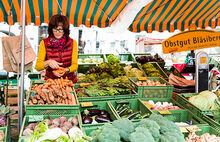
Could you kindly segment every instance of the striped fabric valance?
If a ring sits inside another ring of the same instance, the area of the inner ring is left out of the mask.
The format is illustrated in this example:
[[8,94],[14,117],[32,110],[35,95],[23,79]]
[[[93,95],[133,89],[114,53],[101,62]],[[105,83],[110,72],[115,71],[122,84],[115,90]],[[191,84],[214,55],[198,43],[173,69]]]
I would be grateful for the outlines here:
[[216,26],[220,26],[220,0],[154,0],[154,1],[150,3],[141,10],[136,16],[132,24],[130,25],[129,30],[133,32],[136,32],[145,31],[149,33],[153,31],[157,31],[161,32],[167,30],[170,32],[172,32],[177,29],[181,31],[188,29],[191,24],[195,24],[196,26],[204,29],[205,28],[209,26],[214,29]]
[[[26,0],[26,18],[27,24],[32,22],[39,26],[42,23],[48,23],[51,16],[55,14],[61,14],[61,10],[69,19],[70,23],[77,27],[82,24],[86,25],[88,27],[95,25],[99,27],[106,27],[110,25],[127,4],[129,0]],[[16,22],[20,22],[21,10],[21,0],[0,0],[0,22],[4,21],[12,25]],[[13,16],[10,21],[10,16],[8,16],[10,9],[11,9]]]

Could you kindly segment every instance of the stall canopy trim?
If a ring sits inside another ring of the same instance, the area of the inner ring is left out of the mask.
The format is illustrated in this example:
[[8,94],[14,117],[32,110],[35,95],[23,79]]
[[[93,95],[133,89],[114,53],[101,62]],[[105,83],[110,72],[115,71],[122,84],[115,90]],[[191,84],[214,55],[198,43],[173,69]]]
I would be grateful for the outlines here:
[[136,16],[132,24],[130,25],[129,30],[133,32],[138,32],[145,31],[149,33],[153,31],[157,31],[162,32],[166,30],[170,31],[168,32],[173,32],[177,29],[181,31],[184,31],[189,28],[190,25],[193,24],[202,29],[205,29],[206,27],[210,27],[214,29],[216,26],[220,26],[220,0],[154,0],[143,8],[142,9]]
[[[129,0],[26,0],[26,24],[33,23],[39,25],[42,23],[48,23],[52,15],[58,14],[62,13],[67,16],[71,24],[77,27],[83,24],[88,27],[95,25],[102,28],[107,27],[116,19],[118,15],[129,2]],[[6,22],[10,24],[13,24],[20,21],[21,4],[21,0],[1,0],[0,5],[0,22]],[[12,23],[9,23],[9,18],[8,14],[11,10],[13,17]]]

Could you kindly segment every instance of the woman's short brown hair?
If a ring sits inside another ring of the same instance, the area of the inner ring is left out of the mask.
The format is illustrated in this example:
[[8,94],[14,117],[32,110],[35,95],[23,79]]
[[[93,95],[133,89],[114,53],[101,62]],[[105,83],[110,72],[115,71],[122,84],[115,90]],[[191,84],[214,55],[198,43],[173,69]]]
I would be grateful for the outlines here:
[[64,35],[68,38],[70,33],[69,26],[69,21],[67,17],[63,15],[59,14],[55,15],[53,15],[50,20],[48,28],[48,33],[49,35],[53,35],[54,37],[53,32],[53,30],[51,29],[56,28],[59,26],[59,23],[62,23],[64,32]]

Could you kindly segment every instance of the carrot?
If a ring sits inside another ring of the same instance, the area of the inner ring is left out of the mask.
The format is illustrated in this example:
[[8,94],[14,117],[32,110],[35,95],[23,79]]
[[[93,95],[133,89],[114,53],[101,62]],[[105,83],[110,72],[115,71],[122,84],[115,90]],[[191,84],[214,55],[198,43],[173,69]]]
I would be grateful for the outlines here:
[[62,88],[66,87],[64,85],[64,81],[62,76],[60,80]]
[[69,105],[68,104],[68,99],[65,99],[65,104]]
[[56,95],[61,96],[62,96],[62,91],[59,89],[55,87],[57,86],[53,85],[51,87],[53,90],[55,94],[56,92]]
[[46,92],[45,97],[46,95],[46,101],[49,105],[50,104],[52,103],[49,98],[49,96]]
[[66,99],[67,97],[67,96],[64,89],[62,87],[61,90],[63,95],[62,96],[63,99]]
[[37,87],[33,90],[38,94],[42,93],[41,92],[41,89],[38,87]]
[[32,101],[30,99],[28,103],[30,105],[34,105]]
[[51,89],[50,91],[49,89],[49,98],[53,103],[54,99],[54,96]]
[[38,100],[40,99],[40,96],[39,95],[35,95],[34,98]]
[[77,104],[76,101],[75,97],[76,96],[72,95],[72,104],[75,105]]
[[44,102],[41,98],[39,101],[38,99],[38,104],[44,104]]
[[44,83],[42,89],[47,89],[48,87],[51,83]]
[[61,81],[62,80],[58,79],[58,84],[59,82],[58,86],[61,88],[62,88]]
[[69,86],[73,87],[74,85],[72,82],[72,81],[68,83],[68,87]]
[[40,97],[45,101],[46,101],[46,97],[44,92],[43,91],[40,93]]
[[67,96],[67,97],[70,101],[72,99],[71,94],[70,92],[66,92]]
[[62,100],[62,104],[65,104],[65,100]]
[[55,81],[56,85],[58,85],[59,84],[57,80],[58,79],[53,80]]
[[58,103],[58,98],[54,98],[54,102]]

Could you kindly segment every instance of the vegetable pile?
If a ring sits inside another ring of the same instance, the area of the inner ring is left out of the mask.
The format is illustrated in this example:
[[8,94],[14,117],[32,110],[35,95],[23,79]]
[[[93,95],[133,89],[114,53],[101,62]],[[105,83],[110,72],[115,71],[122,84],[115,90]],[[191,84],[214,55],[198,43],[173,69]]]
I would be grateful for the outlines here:
[[198,136],[194,133],[196,132],[193,132],[189,133],[189,134],[187,138],[186,137],[186,142],[220,142],[220,137],[214,136],[216,135],[211,135],[208,133],[202,134],[204,135]]
[[10,107],[9,106],[1,105],[0,108],[0,127],[3,127],[7,125],[7,116],[14,114],[16,112],[14,110],[10,110]]
[[115,107],[117,108],[115,108],[117,112],[121,118],[128,118],[130,120],[141,119],[148,118],[151,114],[149,113],[141,114],[141,112],[130,108],[129,104],[126,104],[120,103]]
[[157,55],[159,54],[157,54],[153,56],[138,56],[135,58],[137,62],[142,63],[140,64],[144,64],[148,62],[157,62],[162,65],[163,68],[165,64],[164,58],[163,60],[162,58]]
[[86,58],[82,59],[78,59],[78,64],[89,64],[94,63],[98,64],[103,63],[103,58]]
[[129,66],[125,66],[124,69],[126,73],[126,76],[131,77],[143,77],[144,75],[142,71],[136,68],[132,68],[132,66],[128,65]]
[[112,121],[110,117],[110,115],[107,111],[103,110],[95,109],[85,109],[82,113],[81,111],[82,120],[83,124],[92,124],[101,123],[110,122]]
[[[47,119],[38,123],[32,123],[27,126],[23,132],[24,137],[25,136],[28,136],[26,141],[29,142],[89,142],[86,140],[91,140],[91,138],[84,135],[82,131],[79,129],[78,124],[78,119],[75,117],[71,117],[68,119],[65,117],[60,116],[62,117],[51,120],[53,119]],[[67,134],[68,132],[68,136]]]
[[[59,128],[65,133],[66,133],[73,127],[74,127],[78,126],[78,119],[75,117],[71,117],[68,119],[65,117],[61,116],[61,117],[54,119],[45,119],[43,122],[47,127],[51,129],[54,128]],[[36,127],[40,123],[38,122],[36,123],[31,123],[27,126],[25,128],[23,132],[23,136],[29,136],[33,134]],[[43,123],[42,126],[44,126]]]
[[152,110],[179,110],[180,108],[179,107],[172,104],[173,103],[163,102],[154,102],[151,100],[147,101],[142,101],[145,105],[146,106]]
[[158,81],[148,80],[144,81],[138,81],[135,83],[139,86],[166,86],[166,84],[163,84]]
[[113,121],[112,124],[106,124],[99,129],[95,131],[91,132],[89,136],[91,136],[93,142],[119,142],[123,141],[130,142],[185,142],[184,136],[181,132],[179,127],[177,126],[172,122],[160,115],[154,114],[153,114],[148,118],[150,119],[143,119],[139,122],[135,124],[126,118],[121,118],[123,119]]
[[141,66],[141,67],[144,71],[148,77],[163,77],[160,73],[160,71],[153,66],[154,65],[150,63],[146,63],[141,65],[140,63],[139,66]]
[[114,79],[112,79],[108,78],[104,79],[88,84],[81,84],[81,88],[77,88],[75,91],[77,92],[77,97],[88,97],[105,96],[110,96],[119,95],[130,94],[134,93],[132,91],[132,87],[130,86],[129,79],[125,76],[120,76],[122,77],[118,77]]
[[5,136],[3,130],[0,130],[0,142],[4,142]]
[[41,105],[46,104],[50,105],[55,104],[76,105],[77,103],[75,96],[71,93],[73,84],[72,81],[70,81],[66,79],[60,78],[62,79],[54,79],[56,80],[48,79],[44,84],[38,85],[34,85],[32,89],[34,91],[30,96],[28,104],[30,105],[34,105],[38,104]]
[[217,98],[216,94],[213,93],[207,90],[208,91],[203,91],[201,92],[197,95],[193,96],[189,98],[189,102],[190,102],[200,109],[203,110],[211,110],[216,109],[216,105],[215,101],[218,101],[218,96]]

